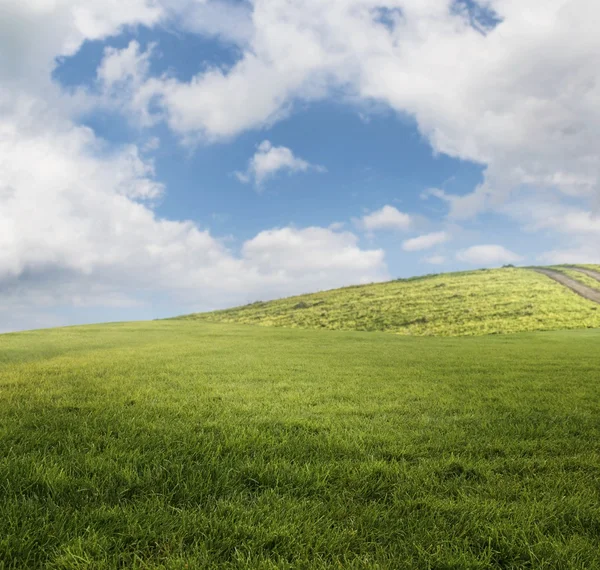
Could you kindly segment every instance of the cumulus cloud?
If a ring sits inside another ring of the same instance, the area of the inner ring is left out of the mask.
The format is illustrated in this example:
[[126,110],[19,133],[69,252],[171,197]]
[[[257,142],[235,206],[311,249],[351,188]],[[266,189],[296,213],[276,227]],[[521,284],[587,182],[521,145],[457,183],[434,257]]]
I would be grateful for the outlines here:
[[105,48],[104,53],[104,57],[97,71],[97,76],[105,88],[111,89],[118,85],[130,82],[138,84],[147,76],[149,68],[152,48],[143,52],[140,49],[140,44],[135,40],[130,42],[128,46],[120,50],[112,47]]
[[534,192],[525,197],[509,200],[502,208],[502,212],[511,218],[519,222],[526,232],[542,233],[543,239],[555,243],[558,236],[559,246],[554,249],[541,253],[538,258],[539,263],[600,263],[600,213],[594,213],[572,203],[566,203],[557,195],[543,197]]
[[450,240],[451,236],[446,232],[442,231],[427,234],[406,240],[402,243],[402,249],[408,252],[425,250],[444,243]]
[[411,227],[412,219],[410,215],[402,212],[389,204],[380,209],[364,216],[360,219],[355,221],[356,225],[362,229],[371,232],[382,230],[407,230]]
[[170,14],[178,26],[189,32],[217,38],[223,41],[242,46],[248,45],[253,35],[252,14],[251,2],[240,2],[236,0],[169,0],[162,3],[167,5]]
[[[301,229],[288,227],[260,232],[255,238],[243,243],[242,254],[245,261],[266,275],[277,275],[287,271],[293,279],[307,280],[312,283],[319,283],[319,289],[341,283],[345,272],[347,278],[351,278],[353,273],[363,271],[364,275],[359,278],[359,282],[368,282],[380,280],[387,277],[384,262],[384,253],[381,249],[366,251],[359,248],[357,236],[349,232],[337,232],[328,228],[312,227]],[[341,272],[332,281],[331,277],[336,271]]]
[[460,251],[456,254],[456,260],[471,264],[484,266],[502,264],[514,263],[524,259],[519,255],[499,245],[476,245]]
[[598,250],[596,246],[591,247],[584,245],[572,248],[564,248],[548,251],[538,256],[538,260],[542,263],[547,264],[598,264],[599,260]]
[[119,111],[138,126],[149,127],[160,121],[161,116],[151,111],[152,95],[145,87],[153,55],[157,50],[157,44],[151,43],[143,50],[138,41],[133,40],[125,47],[120,49],[108,46],[104,50],[103,58],[96,71],[96,84],[98,88],[98,93],[83,92],[90,106],[96,106],[115,111]]
[[50,83],[50,75],[56,64],[57,58],[71,56],[77,52],[85,40],[98,40],[117,33],[125,27],[141,24],[151,26],[157,23],[166,15],[164,6],[153,0],[130,0],[123,2],[116,0],[60,0],[49,2],[30,0],[3,0],[0,4],[0,75],[6,87],[7,83],[39,88]]
[[295,156],[289,148],[282,146],[274,147],[270,141],[266,140],[259,145],[256,153],[249,161],[247,168],[244,172],[236,172],[235,175],[243,183],[253,182],[258,188],[268,179],[273,177],[280,172],[286,172],[290,173],[305,172],[312,170],[318,172],[324,172],[327,170],[322,166],[318,165],[314,165],[301,158]]

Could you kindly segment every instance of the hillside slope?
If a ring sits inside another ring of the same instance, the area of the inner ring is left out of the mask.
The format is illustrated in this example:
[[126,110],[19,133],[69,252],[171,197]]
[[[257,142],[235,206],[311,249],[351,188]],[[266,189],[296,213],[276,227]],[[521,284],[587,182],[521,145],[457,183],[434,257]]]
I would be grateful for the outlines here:
[[346,288],[304,295],[268,302],[260,302],[232,309],[184,316],[177,319],[193,319],[212,322],[239,323],[298,328],[317,328],[339,330],[381,331],[407,335],[471,335],[543,330],[552,330],[600,327],[600,305],[587,300],[546,276],[524,268],[503,268],[499,269],[446,274]]
[[583,267],[567,266],[557,266],[552,268],[583,284],[592,289],[600,291],[600,273],[591,267],[581,266]]

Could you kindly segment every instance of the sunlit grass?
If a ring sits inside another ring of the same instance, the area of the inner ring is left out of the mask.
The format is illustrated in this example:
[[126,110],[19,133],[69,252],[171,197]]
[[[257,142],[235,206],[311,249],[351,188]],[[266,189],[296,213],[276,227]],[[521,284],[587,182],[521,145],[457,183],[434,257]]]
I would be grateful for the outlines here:
[[319,328],[337,330],[383,331],[406,335],[474,335],[512,332],[600,327],[600,306],[579,296],[548,277],[527,269],[505,268],[432,276],[422,278],[346,288],[251,305],[222,311],[191,315],[181,318],[217,322],[242,323],[299,328]]
[[600,281],[597,280],[585,274],[569,268],[561,266],[557,266],[552,268],[583,284],[595,290],[600,290]]
[[584,264],[579,266],[582,267],[590,269],[597,271],[600,271],[600,265],[596,264]]
[[85,327],[0,336],[0,568],[36,569],[193,568],[482,568],[600,568],[600,382],[599,330],[464,338],[407,338],[394,335],[291,330],[182,321],[163,322]]

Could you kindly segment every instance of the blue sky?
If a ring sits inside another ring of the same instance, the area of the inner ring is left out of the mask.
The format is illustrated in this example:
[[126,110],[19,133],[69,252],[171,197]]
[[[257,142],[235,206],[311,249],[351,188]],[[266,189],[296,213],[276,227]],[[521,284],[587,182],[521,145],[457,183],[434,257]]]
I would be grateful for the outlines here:
[[153,318],[358,283],[437,272],[501,265],[599,261],[600,222],[597,218],[600,128],[597,33],[587,24],[598,9],[591,1],[546,3],[493,0],[478,3],[443,0],[347,0],[338,4],[310,1],[134,0],[130,3],[66,0],[42,7],[33,0],[0,0],[5,34],[0,33],[0,73],[0,156],[5,167],[0,177],[0,246],[0,295],[4,296],[3,330],[110,320]]

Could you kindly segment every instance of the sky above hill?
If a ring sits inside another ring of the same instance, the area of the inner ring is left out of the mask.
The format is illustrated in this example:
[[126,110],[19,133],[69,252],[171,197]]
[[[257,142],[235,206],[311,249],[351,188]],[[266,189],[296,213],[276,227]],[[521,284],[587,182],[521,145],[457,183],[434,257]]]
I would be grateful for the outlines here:
[[503,265],[600,262],[600,33],[600,2],[587,0],[0,0],[0,331],[100,321],[146,319],[217,308],[346,285],[414,275]]

